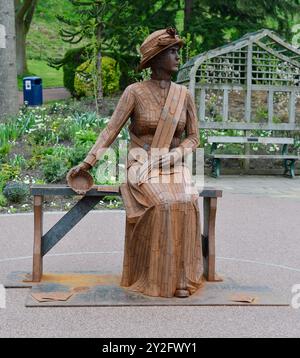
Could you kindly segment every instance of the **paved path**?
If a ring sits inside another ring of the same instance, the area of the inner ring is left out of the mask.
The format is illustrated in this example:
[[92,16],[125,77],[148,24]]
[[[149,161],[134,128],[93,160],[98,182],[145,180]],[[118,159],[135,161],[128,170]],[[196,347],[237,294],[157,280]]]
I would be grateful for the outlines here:
[[300,198],[300,176],[297,176],[293,179],[281,176],[242,176],[224,175],[217,179],[207,176],[205,178],[205,185],[208,186],[217,187],[224,190],[224,195],[231,194],[236,194],[263,196],[282,198]]
[[[56,100],[60,100],[70,98],[70,94],[68,90],[67,90],[63,87],[59,87],[57,88],[49,88],[43,89],[43,102],[45,103],[49,101]],[[23,92],[21,91],[19,91],[19,104],[22,105],[23,103]]]
[[[300,337],[300,311],[289,307],[120,307],[56,308],[25,308],[24,304],[29,289],[8,289],[7,294],[7,309],[0,309],[0,337],[249,337]],[[287,181],[279,177],[270,178],[252,177],[223,177],[217,181],[219,187],[224,187],[224,196],[219,202],[217,217],[217,270],[224,278],[229,277],[241,279],[247,284],[267,285],[277,289],[292,298],[291,287],[295,284],[300,284],[300,251],[299,247],[300,231],[300,198],[298,191],[299,179]],[[93,211],[76,227],[45,257],[44,264],[45,272],[62,271],[106,271],[121,272],[122,262],[125,215],[124,211]],[[0,282],[4,281],[7,274],[13,271],[31,271],[31,263],[33,224],[32,214],[0,215],[0,240],[1,244],[0,263]],[[45,231],[61,217],[62,213],[46,213],[45,218]],[[265,195],[261,191],[262,184],[265,188]],[[209,183],[215,184],[214,180],[207,179]]]

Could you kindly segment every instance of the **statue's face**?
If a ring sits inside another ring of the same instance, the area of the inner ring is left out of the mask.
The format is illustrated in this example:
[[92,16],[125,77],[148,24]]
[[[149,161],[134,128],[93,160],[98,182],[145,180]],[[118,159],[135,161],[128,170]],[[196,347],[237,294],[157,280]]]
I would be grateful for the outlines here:
[[173,73],[178,71],[180,58],[179,55],[179,47],[178,45],[174,45],[161,52],[161,53],[157,55],[151,60],[150,64],[151,68],[158,70],[162,70],[169,73]]

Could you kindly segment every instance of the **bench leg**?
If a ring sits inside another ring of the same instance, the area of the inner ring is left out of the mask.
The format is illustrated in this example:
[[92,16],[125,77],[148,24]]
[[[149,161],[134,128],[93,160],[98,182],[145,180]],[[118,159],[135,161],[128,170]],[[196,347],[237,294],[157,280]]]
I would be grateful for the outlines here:
[[288,175],[289,177],[294,178],[295,176],[295,160],[293,159],[285,159],[284,162],[284,175]]
[[216,218],[217,202],[217,198],[213,198],[205,197],[204,200],[204,222],[202,240],[203,257],[204,269],[204,274],[207,280],[207,281],[216,282],[223,280],[219,277],[218,277],[215,271],[215,226]]
[[285,158],[284,163],[284,175],[287,175],[289,171],[288,166],[288,162]]
[[43,224],[43,210],[42,206],[43,202],[43,196],[34,196],[34,238],[33,257],[33,261],[32,282],[40,282],[42,277],[43,268],[42,247]]
[[290,167],[290,177],[293,178],[295,177],[295,160],[291,160]]
[[219,158],[214,158],[212,161],[212,177],[217,178],[220,176],[220,172],[221,162]]

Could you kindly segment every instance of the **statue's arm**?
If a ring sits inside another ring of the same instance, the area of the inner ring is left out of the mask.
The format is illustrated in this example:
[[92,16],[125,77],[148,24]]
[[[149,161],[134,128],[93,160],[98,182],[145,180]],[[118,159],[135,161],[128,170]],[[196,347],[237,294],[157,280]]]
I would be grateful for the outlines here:
[[84,162],[92,166],[96,165],[95,164],[106,150],[114,141],[127,121],[133,111],[134,107],[134,95],[131,86],[128,86],[124,91],[110,120],[106,127],[99,135],[95,143],[89,152],[84,160]]
[[187,116],[185,130],[185,137],[180,144],[179,147],[183,152],[184,150],[184,154],[188,154],[188,153],[193,151],[198,147],[200,143],[199,138],[198,121],[196,111],[194,100],[189,90],[187,93]]

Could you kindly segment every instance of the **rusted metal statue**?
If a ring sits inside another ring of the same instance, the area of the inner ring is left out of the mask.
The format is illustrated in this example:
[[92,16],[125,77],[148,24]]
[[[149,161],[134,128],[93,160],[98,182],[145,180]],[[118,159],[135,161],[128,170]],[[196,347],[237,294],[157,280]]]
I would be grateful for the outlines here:
[[129,128],[131,138],[127,166],[127,182],[122,184],[120,189],[126,210],[126,228],[124,258],[121,286],[150,296],[173,297],[187,297],[192,294],[202,285],[203,267],[200,231],[201,233],[197,190],[193,187],[189,170],[182,159],[187,153],[195,150],[199,144],[197,118],[192,96],[186,88],[171,81],[172,74],[178,70],[179,60],[178,52],[183,42],[172,28],[156,31],[148,36],[141,46],[141,58],[140,69],[151,67],[152,71],[151,79],[132,84],[125,89],[107,126],[100,134],[96,142],[83,162],[71,171],[71,175],[81,170],[87,171],[96,164],[105,151],[113,142],[129,118],[131,122]]

